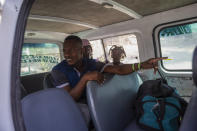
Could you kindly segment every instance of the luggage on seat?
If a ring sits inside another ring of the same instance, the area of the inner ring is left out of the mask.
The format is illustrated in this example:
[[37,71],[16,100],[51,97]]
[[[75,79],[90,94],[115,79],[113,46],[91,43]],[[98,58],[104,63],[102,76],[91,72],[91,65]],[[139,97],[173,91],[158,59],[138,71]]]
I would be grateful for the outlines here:
[[176,90],[169,86],[167,84],[164,79],[159,79],[157,80],[153,80],[145,81],[140,87],[137,95],[135,107],[136,108],[137,120],[137,124],[141,127],[146,130],[153,131],[178,131],[180,125],[181,119],[182,118],[187,105],[187,103],[177,94]]

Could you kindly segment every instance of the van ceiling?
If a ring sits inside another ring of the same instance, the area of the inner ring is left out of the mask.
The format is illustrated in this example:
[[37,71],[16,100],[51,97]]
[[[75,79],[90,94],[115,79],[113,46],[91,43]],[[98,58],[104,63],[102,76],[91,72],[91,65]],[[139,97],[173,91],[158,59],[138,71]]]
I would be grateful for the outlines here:
[[125,21],[134,19],[134,18],[125,13],[121,12],[116,9],[112,8],[106,8],[100,4],[91,1],[111,1],[120,4],[125,7],[132,10],[141,16],[145,16],[153,14],[172,9],[196,3],[197,0],[112,0],[72,0],[36,0],[31,10],[27,25],[27,31],[45,31],[60,32],[70,34],[91,29],[105,26]]

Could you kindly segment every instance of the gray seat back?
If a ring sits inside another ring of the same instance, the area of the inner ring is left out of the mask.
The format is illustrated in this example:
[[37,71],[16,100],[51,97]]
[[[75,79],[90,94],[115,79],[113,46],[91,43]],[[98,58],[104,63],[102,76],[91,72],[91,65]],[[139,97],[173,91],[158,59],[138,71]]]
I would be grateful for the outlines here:
[[67,92],[62,89],[57,89],[53,88],[55,89],[50,89],[37,92],[29,95],[23,98],[22,103],[22,110],[25,124],[26,128],[27,131],[88,131],[86,124],[78,107],[71,97]]
[[[180,129],[180,131],[195,131],[197,130],[197,126],[196,122],[197,118],[197,110],[196,112],[197,106],[197,89],[195,89],[192,94],[192,96],[189,103],[184,116]],[[193,55],[192,67],[193,73],[193,79],[195,84],[197,85],[197,48],[196,48]]]
[[192,68],[193,74],[193,80],[196,86],[197,86],[197,47],[196,47],[193,54]]
[[196,112],[197,106],[197,90],[196,88],[192,95],[192,98],[191,98],[185,113],[184,116],[183,120],[181,124],[180,131],[195,131],[197,130],[197,126],[196,122],[197,118],[197,110]]
[[53,85],[53,78],[51,74],[52,73],[48,73],[44,76],[43,83],[43,88],[45,89],[52,88],[56,87]]
[[124,129],[134,118],[133,108],[133,104],[136,94],[137,91],[142,81],[137,73],[131,73],[133,74],[125,75],[107,75],[107,81],[101,86],[95,82],[93,81],[88,82],[87,87],[87,99],[93,121],[97,131],[120,131]]

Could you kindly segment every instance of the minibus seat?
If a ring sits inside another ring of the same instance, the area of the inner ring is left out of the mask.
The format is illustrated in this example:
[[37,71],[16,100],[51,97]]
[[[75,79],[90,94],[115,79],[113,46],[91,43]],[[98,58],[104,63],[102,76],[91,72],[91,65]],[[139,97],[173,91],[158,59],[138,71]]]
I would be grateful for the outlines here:
[[87,87],[86,93],[87,95],[87,100],[93,122],[97,131],[122,131],[131,123],[134,118],[133,108],[133,104],[136,96],[137,91],[142,81],[138,74],[136,72],[128,75],[115,75],[105,74],[106,80],[104,84],[100,86],[97,82],[93,81],[88,82]]
[[52,75],[50,74],[52,73],[48,73],[44,76],[43,85],[44,89],[53,88],[54,88],[53,79]]
[[[196,122],[197,118],[197,110],[196,112],[197,106],[197,89],[193,90],[192,96],[189,103],[184,116],[180,129],[180,131],[195,131],[197,130],[197,126]],[[196,86],[197,86],[197,48],[196,48],[193,55],[192,67],[193,75],[193,79]]]
[[39,73],[37,74],[32,74],[21,76],[21,82],[25,88],[28,94],[30,94],[44,89],[43,84],[43,80],[46,73]]
[[192,96],[189,103],[184,116],[183,120],[181,124],[180,131],[196,131],[197,127],[196,121],[197,119],[197,110],[196,112],[197,106],[197,89],[195,89],[192,94]]
[[138,126],[137,121],[135,120],[133,120],[125,129],[124,131],[145,131],[145,130]]
[[31,94],[27,96],[22,99],[22,111],[24,119],[25,126],[27,131],[88,131],[85,121],[78,107],[72,98],[67,92],[62,89],[58,89],[54,88],[53,89],[49,89],[36,92]]
[[197,46],[194,51],[192,63],[192,68],[193,76],[193,80],[196,86],[197,86]]

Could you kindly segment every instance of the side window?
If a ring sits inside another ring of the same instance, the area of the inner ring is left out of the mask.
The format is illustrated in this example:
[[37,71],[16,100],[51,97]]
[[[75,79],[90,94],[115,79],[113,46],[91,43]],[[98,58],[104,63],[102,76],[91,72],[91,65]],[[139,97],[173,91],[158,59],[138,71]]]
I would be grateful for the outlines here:
[[170,59],[166,61],[163,61],[163,67],[168,70],[191,70],[192,68],[192,57],[193,51],[194,49],[197,44],[197,23],[190,23],[192,24],[187,24],[174,26],[170,27],[164,28],[159,32],[160,39],[161,53],[162,56],[166,56]]
[[117,36],[109,38],[103,39],[105,50],[107,54],[107,57],[110,62],[112,62],[112,58],[111,56],[110,49],[111,51],[113,47],[111,47],[115,45],[121,47],[124,51],[126,56],[125,57],[121,59],[121,62],[125,64],[130,63],[136,63],[140,61],[139,58],[139,54],[137,40],[136,36],[133,34],[129,34],[127,35]]
[[102,62],[105,62],[105,57],[103,48],[101,40],[92,40],[94,41],[90,41],[91,47],[92,45],[93,55],[93,59],[95,59]]
[[45,72],[47,72],[51,70],[53,66],[60,62],[60,52],[59,47],[57,44],[51,43],[24,43],[22,51],[21,66],[21,76],[33,74]]

